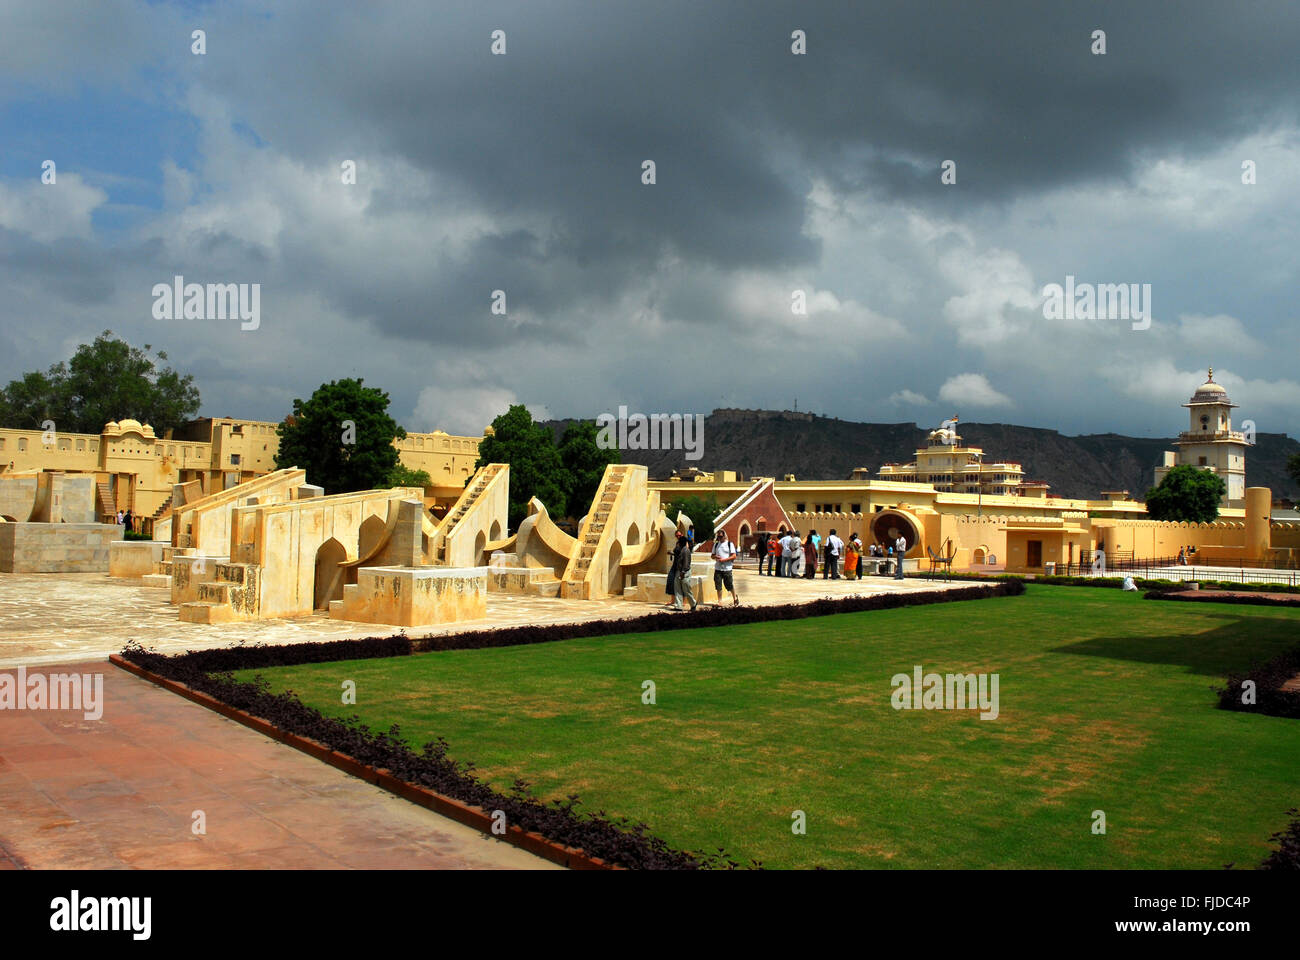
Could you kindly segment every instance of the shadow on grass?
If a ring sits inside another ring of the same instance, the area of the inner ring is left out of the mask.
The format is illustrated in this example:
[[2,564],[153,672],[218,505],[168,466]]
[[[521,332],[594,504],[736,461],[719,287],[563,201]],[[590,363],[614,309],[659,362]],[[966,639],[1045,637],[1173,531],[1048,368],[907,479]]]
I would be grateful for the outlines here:
[[1088,639],[1051,648],[1048,652],[1100,657],[1105,659],[1185,666],[1189,672],[1218,678],[1245,671],[1296,646],[1298,638],[1297,625],[1293,619],[1252,617],[1215,613],[1212,618],[1224,621],[1223,625],[1207,632],[1179,635],[1105,637]]

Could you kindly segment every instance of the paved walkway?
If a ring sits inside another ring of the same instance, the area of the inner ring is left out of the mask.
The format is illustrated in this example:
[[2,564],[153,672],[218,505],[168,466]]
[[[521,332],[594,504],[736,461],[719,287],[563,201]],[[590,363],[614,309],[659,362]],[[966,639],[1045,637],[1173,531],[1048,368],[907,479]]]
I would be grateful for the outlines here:
[[[57,672],[103,673],[105,711],[98,722],[71,711],[0,711],[0,868],[203,868],[303,869],[326,868],[445,869],[492,868],[559,869],[552,864],[397,797],[103,662],[57,667]],[[206,819],[206,836],[192,833],[194,812],[202,810]]]
[[[118,652],[132,639],[165,653],[229,646],[238,642],[275,644],[389,635],[402,631],[416,637],[494,626],[513,626],[640,616],[663,605],[638,603],[616,598],[589,601],[531,597],[489,593],[486,618],[424,628],[408,628],[333,620],[322,614],[295,620],[260,620],[211,625],[180,622],[167,590],[143,587],[136,581],[110,578],[101,574],[0,574],[0,668],[101,659]],[[753,569],[736,571],[736,584],[743,602],[764,605],[805,601],[830,596],[971,587],[970,581],[943,582],[912,578],[900,582],[886,577],[870,577],[862,581],[760,577]]]

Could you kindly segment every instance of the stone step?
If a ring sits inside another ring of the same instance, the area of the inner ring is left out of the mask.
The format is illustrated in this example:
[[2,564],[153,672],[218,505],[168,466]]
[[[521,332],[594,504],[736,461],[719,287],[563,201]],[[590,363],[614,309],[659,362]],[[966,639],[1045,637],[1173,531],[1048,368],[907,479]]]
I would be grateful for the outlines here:
[[172,578],[170,574],[155,573],[146,575],[141,578],[141,585],[145,587],[163,588],[170,589],[172,582]]
[[530,583],[526,590],[527,595],[549,598],[555,598],[559,596],[562,583],[556,579],[551,580],[537,581]]
[[198,602],[228,605],[230,592],[234,585],[229,582],[215,581],[217,582],[207,582],[199,584],[197,593],[199,598]]
[[230,622],[235,619],[234,611],[226,604],[217,604],[201,601],[192,601],[181,604],[179,608],[179,619],[184,622],[208,624]]

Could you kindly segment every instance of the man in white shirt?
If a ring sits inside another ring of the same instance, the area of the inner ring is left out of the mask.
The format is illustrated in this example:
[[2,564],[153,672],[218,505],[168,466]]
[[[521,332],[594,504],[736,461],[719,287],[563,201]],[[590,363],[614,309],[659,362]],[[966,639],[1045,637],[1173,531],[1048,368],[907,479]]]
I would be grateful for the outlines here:
[[796,576],[796,556],[801,550],[801,544],[795,531],[790,531],[782,541],[783,576],[790,577]]
[[739,599],[734,587],[733,570],[733,562],[737,552],[735,546],[729,541],[725,530],[717,530],[714,535],[714,543],[711,555],[715,563],[714,579],[716,591],[720,602],[722,597],[724,588],[732,594],[733,600],[733,606],[739,605]]
[[907,544],[905,538],[900,535],[895,542],[895,560],[896,564],[895,575],[895,579],[904,580],[904,556],[907,550]]
[[827,551],[824,572],[824,578],[839,579],[838,565],[844,549],[843,541],[837,535],[836,529],[832,529],[827,540]]

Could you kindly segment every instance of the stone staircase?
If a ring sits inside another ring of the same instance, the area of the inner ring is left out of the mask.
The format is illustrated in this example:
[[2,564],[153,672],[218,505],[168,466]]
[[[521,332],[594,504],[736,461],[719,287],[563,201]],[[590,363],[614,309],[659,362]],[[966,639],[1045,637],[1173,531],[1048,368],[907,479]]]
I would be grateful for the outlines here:
[[258,587],[259,571],[254,564],[219,562],[215,566],[215,577],[214,581],[198,584],[198,601],[182,603],[179,609],[179,619],[186,622],[201,623],[221,623],[242,619],[241,610],[248,609],[251,613],[252,601]]
[[432,561],[435,565],[446,565],[447,540],[459,523],[478,501],[491,482],[498,476],[503,468],[502,464],[490,464],[479,471],[471,485],[463,492],[451,510],[438,524],[430,549]]
[[606,527],[612,509],[622,488],[631,473],[628,465],[612,465],[607,470],[600,489],[589,513],[583,523],[578,536],[579,545],[577,554],[571,558],[563,577],[559,595],[567,598],[590,599],[590,585],[588,581],[592,562],[606,539]]
[[96,484],[97,511],[101,519],[108,518],[116,519],[116,507],[107,481],[99,480]]
[[175,548],[167,546],[162,548],[161,559],[155,561],[153,565],[153,573],[148,574],[141,578],[142,585],[148,587],[170,588],[172,583],[171,564]]

